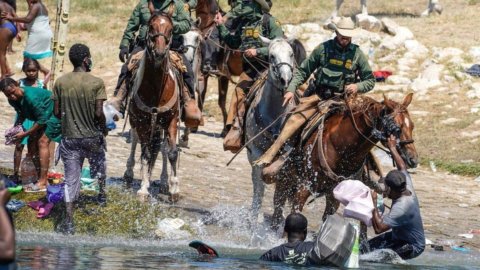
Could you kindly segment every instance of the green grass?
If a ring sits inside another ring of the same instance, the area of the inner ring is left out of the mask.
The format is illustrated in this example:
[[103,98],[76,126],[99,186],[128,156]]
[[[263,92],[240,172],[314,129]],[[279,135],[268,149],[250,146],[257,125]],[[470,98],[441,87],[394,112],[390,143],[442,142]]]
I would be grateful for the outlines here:
[[[153,238],[157,223],[157,219],[162,219],[167,217],[176,218],[179,214],[179,210],[157,204],[145,203],[140,202],[132,193],[128,193],[118,188],[109,188],[107,193],[108,197],[108,202],[106,207],[101,207],[94,203],[90,199],[95,197],[95,193],[82,193],[80,203],[76,206],[75,217],[76,233],[80,234],[110,236],[121,236],[133,238]],[[36,219],[36,212],[27,206],[22,208],[20,211],[14,214],[15,226],[18,231],[43,232],[60,231],[64,218],[65,210],[62,203],[55,206],[48,218],[44,219]],[[38,200],[44,200],[45,195],[33,193],[21,193],[11,197],[26,202]],[[181,229],[194,233],[193,229],[186,225]]]
[[434,160],[422,159],[424,160],[420,163],[425,166],[429,166],[430,161],[434,162],[437,168],[447,171],[451,173],[460,175],[469,176],[479,176],[480,174],[480,163],[469,163],[453,162],[442,160]]

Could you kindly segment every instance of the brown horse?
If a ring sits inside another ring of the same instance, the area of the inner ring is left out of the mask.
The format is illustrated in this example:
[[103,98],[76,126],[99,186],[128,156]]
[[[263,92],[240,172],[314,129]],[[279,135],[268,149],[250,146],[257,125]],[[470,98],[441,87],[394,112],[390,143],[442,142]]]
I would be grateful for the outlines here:
[[172,39],[173,22],[170,14],[155,12],[150,19],[145,52],[134,79],[131,102],[129,106],[130,124],[132,128],[132,150],[127,165],[127,169],[124,176],[128,183],[132,181],[135,151],[137,139],[141,144],[141,165],[142,181],[141,188],[137,193],[141,199],[146,199],[149,194],[148,189],[150,185],[152,171],[159,152],[161,149],[163,158],[162,180],[168,180],[166,158],[170,161],[173,172],[173,176],[168,182],[171,201],[176,202],[179,197],[178,179],[176,169],[178,153],[176,143],[179,120],[179,80],[175,70],[170,64],[169,50]]
[[[243,70],[242,57],[241,53],[234,50],[231,50],[219,44],[214,45],[220,47],[221,63],[219,63],[219,67],[221,74],[218,78],[218,104],[221,110],[224,124],[224,128],[222,132],[222,136],[226,135],[227,130],[225,126],[227,117],[226,101],[229,81],[231,81],[231,76],[239,76]],[[196,11],[196,15],[199,20],[198,27],[202,32],[205,40],[209,40],[212,32],[216,26],[214,19],[216,14],[221,10],[216,0],[198,0]],[[200,95],[200,110],[203,110],[203,102],[205,99],[208,80],[211,74],[204,74],[203,83],[203,89],[199,89]]]
[[386,132],[391,132],[392,126],[396,127],[397,135],[399,142],[397,146],[403,158],[410,167],[417,167],[417,153],[412,139],[413,123],[410,118],[407,108],[412,99],[412,94],[408,94],[400,104],[385,97],[381,103],[365,96],[351,100],[350,105],[333,112],[325,121],[323,127],[312,133],[302,147],[298,151],[297,157],[292,157],[285,166],[276,184],[274,198],[273,228],[278,227],[282,214],[282,208],[288,198],[292,203],[292,212],[301,211],[310,195],[326,195],[326,206],[323,218],[327,215],[335,213],[339,205],[333,196],[333,188],[342,180],[348,178],[361,179],[366,158],[370,151],[380,139],[380,135]]

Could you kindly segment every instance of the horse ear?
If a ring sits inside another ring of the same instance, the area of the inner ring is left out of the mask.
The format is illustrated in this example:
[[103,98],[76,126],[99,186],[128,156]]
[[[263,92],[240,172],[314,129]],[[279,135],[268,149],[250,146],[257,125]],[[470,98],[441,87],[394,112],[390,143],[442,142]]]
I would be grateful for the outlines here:
[[384,99],[383,103],[384,103],[386,107],[393,110],[395,107],[395,102],[389,99],[388,98],[384,93],[383,95]]
[[196,19],[194,23],[194,24],[198,29],[201,23],[201,18],[200,17]]
[[267,38],[262,36],[261,34],[260,36],[259,36],[261,40],[264,44],[268,46],[271,42],[271,40]]
[[405,97],[403,101],[403,107],[407,108],[411,102],[413,97],[413,93],[410,93],[406,96]]

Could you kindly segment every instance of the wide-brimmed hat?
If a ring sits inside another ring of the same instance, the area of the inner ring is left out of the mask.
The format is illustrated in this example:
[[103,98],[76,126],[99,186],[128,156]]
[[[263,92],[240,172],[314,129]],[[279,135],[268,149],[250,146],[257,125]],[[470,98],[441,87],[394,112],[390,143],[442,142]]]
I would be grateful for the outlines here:
[[333,24],[333,27],[340,35],[348,37],[352,37],[358,34],[360,29],[356,28],[355,24],[350,17],[341,17],[339,21]]
[[255,0],[256,4],[257,2],[261,7],[262,11],[267,12],[269,12],[271,8],[271,5],[268,4],[266,0]]

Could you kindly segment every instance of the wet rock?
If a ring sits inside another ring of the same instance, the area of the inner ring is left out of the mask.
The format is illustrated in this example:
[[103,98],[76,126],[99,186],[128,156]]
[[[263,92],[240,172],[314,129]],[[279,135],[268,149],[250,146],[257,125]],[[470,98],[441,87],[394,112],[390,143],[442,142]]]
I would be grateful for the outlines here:
[[386,18],[382,18],[381,21],[383,28],[384,31],[392,35],[396,35],[397,34],[397,30],[399,27],[399,26],[394,20],[384,17]]
[[397,75],[392,75],[388,77],[386,81],[388,83],[398,85],[407,85],[413,82],[409,79],[409,78]]
[[369,14],[360,14],[356,15],[356,21],[357,23],[361,28],[371,32],[379,32],[381,31],[383,27],[381,21],[376,18],[376,17],[368,15]]

